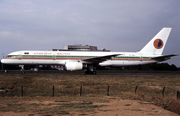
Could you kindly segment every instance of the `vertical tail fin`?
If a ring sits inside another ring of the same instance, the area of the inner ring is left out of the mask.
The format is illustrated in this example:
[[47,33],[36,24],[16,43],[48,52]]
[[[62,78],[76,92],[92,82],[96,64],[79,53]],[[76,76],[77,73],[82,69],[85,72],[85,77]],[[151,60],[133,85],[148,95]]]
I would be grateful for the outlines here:
[[163,51],[166,44],[168,38],[171,31],[171,28],[162,28],[164,29],[160,29],[162,30],[158,32],[160,33],[156,33],[158,34],[153,37],[155,38],[153,38],[148,42],[150,43],[148,43],[143,47],[145,48],[140,49],[142,50],[138,52],[141,53],[150,54],[157,55],[161,55]]

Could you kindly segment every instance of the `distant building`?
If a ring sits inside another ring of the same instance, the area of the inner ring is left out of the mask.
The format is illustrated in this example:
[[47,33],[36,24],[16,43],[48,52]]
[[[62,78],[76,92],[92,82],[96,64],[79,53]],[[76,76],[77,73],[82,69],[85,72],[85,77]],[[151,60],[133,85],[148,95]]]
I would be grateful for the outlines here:
[[78,44],[80,45],[72,45],[64,46],[65,51],[66,50],[73,51],[97,51],[97,47],[95,46],[84,45]]
[[99,50],[98,51],[97,46],[83,45],[80,44],[76,45],[70,45],[64,46],[64,49],[52,49],[48,51],[91,51],[104,52],[110,52],[110,50],[102,49],[103,50]]

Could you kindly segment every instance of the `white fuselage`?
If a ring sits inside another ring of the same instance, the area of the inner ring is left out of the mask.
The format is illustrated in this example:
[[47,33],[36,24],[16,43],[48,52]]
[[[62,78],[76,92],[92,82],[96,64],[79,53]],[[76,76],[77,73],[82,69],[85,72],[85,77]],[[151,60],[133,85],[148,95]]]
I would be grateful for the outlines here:
[[13,64],[24,65],[28,64],[47,65],[65,65],[66,62],[81,62],[87,64],[89,63],[87,62],[82,61],[85,59],[104,56],[115,54],[120,54],[117,56],[112,58],[112,59],[101,62],[97,65],[104,66],[125,66],[142,65],[157,62],[151,59],[152,57],[156,57],[155,55],[145,54],[141,54],[137,52],[92,52],[74,51],[16,51],[18,52],[9,53],[7,57],[1,60],[2,63],[7,64]]

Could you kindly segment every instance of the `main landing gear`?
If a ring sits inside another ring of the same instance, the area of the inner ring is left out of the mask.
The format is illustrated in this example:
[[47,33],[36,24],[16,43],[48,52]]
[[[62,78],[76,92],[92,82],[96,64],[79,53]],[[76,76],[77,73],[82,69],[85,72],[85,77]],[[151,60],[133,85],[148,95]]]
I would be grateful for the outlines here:
[[85,74],[94,74],[95,76],[96,72],[96,69],[92,66],[94,65],[88,65],[87,67],[87,71],[85,71]]

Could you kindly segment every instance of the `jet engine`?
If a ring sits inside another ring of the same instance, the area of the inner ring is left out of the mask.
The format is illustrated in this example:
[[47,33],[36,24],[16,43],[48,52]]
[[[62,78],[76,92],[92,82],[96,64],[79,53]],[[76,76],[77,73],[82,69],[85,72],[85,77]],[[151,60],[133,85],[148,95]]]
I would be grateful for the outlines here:
[[80,62],[66,62],[65,65],[66,70],[71,71],[78,70],[82,70],[83,68],[83,64]]

